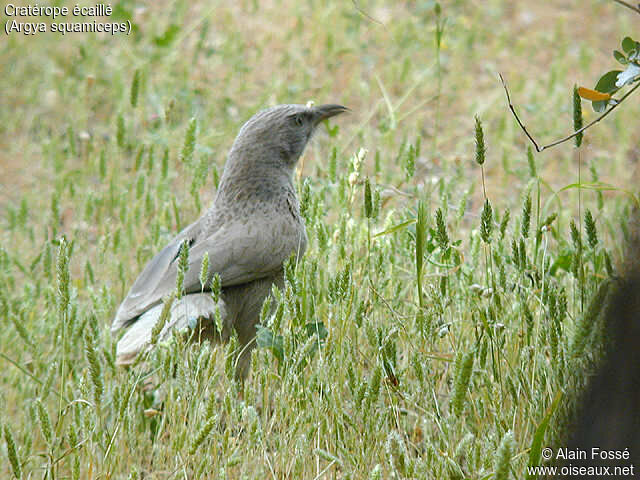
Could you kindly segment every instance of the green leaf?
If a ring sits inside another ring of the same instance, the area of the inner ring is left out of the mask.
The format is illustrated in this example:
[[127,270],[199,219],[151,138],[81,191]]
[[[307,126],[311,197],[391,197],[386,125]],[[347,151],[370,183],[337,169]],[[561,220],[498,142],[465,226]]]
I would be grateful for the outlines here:
[[635,49],[636,43],[631,37],[625,37],[622,41],[622,47],[625,52],[625,53],[629,54],[631,51]]
[[419,303],[420,307],[423,307],[422,277],[424,256],[426,240],[426,208],[424,202],[420,200],[418,207],[415,241],[416,243],[415,253],[416,261],[416,276],[417,282]]
[[[540,461],[543,439],[551,418],[557,407],[562,397],[562,393],[560,390],[556,395],[551,405],[548,407],[542,420],[535,431],[529,454],[529,460],[528,465],[532,467],[540,465]],[[528,474],[526,478],[529,479],[536,478],[532,475]]]
[[391,227],[385,230],[374,235],[373,238],[374,238],[385,235],[390,234],[405,228],[412,224],[416,223],[416,219],[413,219],[406,221],[399,224]]
[[608,101],[596,101],[592,102],[592,107],[594,111],[600,113],[605,111],[608,105]]
[[605,93],[612,93],[618,90],[615,84],[617,80],[618,75],[623,71],[620,70],[613,70],[604,74],[598,81],[594,89],[600,92]]
[[256,325],[257,332],[256,337],[256,341],[259,348],[269,348],[280,363],[284,360],[283,339],[281,335],[274,335],[270,329],[261,325]]
[[330,138],[333,138],[337,136],[339,132],[339,127],[336,123],[332,128],[328,120],[326,120],[323,122],[326,128],[328,134]]
[[564,191],[572,189],[580,189],[598,191],[615,191],[620,192],[628,196],[634,203],[636,205],[640,207],[640,200],[633,191],[617,187],[614,185],[598,181],[593,182],[573,183],[560,189],[553,194],[556,195]]
[[[620,70],[613,70],[604,74],[598,81],[594,89],[597,91],[604,93],[615,93],[619,88],[615,85],[619,74],[623,71]],[[605,100],[601,101],[592,101],[592,108],[597,112],[602,112],[606,109],[609,104],[609,100]]]
[[614,58],[620,63],[624,65],[628,63],[628,61],[625,55],[621,52],[617,50],[616,49],[613,53]]
[[557,257],[549,269],[549,273],[551,276],[555,276],[558,270],[561,269],[567,272],[569,272],[571,268],[573,256],[571,252],[567,252],[562,254]]
[[170,45],[175,39],[177,35],[180,30],[179,26],[175,24],[170,24],[165,32],[161,36],[157,36],[153,38],[154,44],[159,47],[166,47]]
[[309,338],[310,337],[315,334],[317,334],[319,339],[322,340],[326,339],[328,335],[328,331],[322,321],[318,321],[314,322],[307,323],[304,328]]

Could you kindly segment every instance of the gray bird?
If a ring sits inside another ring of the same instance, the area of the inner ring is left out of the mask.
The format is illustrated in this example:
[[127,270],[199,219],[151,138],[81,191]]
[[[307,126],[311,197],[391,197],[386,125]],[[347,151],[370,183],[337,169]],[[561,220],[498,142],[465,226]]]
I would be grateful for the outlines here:
[[[169,337],[172,331],[198,327],[197,337],[227,341],[233,329],[237,333],[242,353],[238,357],[236,371],[238,378],[246,377],[262,304],[274,285],[283,286],[283,262],[293,254],[300,258],[306,249],[307,237],[293,183],[294,168],[318,124],[324,120],[347,111],[347,107],[330,104],[321,106],[281,105],[259,112],[243,125],[230,150],[214,203],[206,213],[182,231],[146,265],[120,306],[111,326],[112,333],[129,326],[117,345],[117,364],[131,364],[140,351],[150,348],[151,332],[163,310],[163,299],[175,292],[180,250],[185,241],[189,250],[189,264],[184,276],[184,296],[171,303],[169,317],[159,336],[160,341]],[[209,284],[215,274],[219,274],[222,289],[218,303],[213,302]],[[204,293],[200,278],[204,254],[208,252],[209,266]],[[217,305],[222,321],[222,333],[218,332],[213,321]]]

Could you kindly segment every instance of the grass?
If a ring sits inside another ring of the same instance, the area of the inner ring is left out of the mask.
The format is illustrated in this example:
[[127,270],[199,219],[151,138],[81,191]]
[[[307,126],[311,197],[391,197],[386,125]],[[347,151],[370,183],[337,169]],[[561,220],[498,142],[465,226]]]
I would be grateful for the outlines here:
[[[131,17],[137,29],[128,37],[67,34],[9,35],[0,47],[3,75],[0,84],[6,108],[0,111],[1,245],[0,250],[1,476],[29,478],[519,478],[543,445],[561,446],[569,408],[600,355],[602,332],[599,312],[622,251],[631,201],[622,191],[637,189],[637,131],[626,128],[639,114],[633,99],[586,135],[579,150],[569,143],[539,155],[528,154],[526,139],[508,112],[497,72],[504,74],[527,125],[539,138],[552,140],[572,130],[572,85],[591,85],[613,62],[610,52],[630,30],[629,13],[609,2],[454,2],[441,10],[444,30],[437,46],[434,3],[320,2],[301,3],[286,1],[214,5],[178,1],[146,4],[118,1],[117,15]],[[115,339],[108,331],[115,309],[142,266],[179,230],[210,205],[227,150],[242,123],[260,108],[277,103],[309,101],[342,103],[354,110],[317,135],[301,162],[297,180],[310,242],[304,261],[287,267],[287,280],[274,317],[263,319],[271,348],[256,349],[248,382],[239,386],[232,378],[233,340],[228,346],[188,346],[180,337],[155,349],[144,365],[125,371],[114,366]],[[583,182],[596,178],[619,187],[617,191],[582,190],[579,219],[576,182],[579,162]],[[481,125],[486,151],[482,167],[475,162],[476,125]],[[158,389],[144,388],[151,378]]]

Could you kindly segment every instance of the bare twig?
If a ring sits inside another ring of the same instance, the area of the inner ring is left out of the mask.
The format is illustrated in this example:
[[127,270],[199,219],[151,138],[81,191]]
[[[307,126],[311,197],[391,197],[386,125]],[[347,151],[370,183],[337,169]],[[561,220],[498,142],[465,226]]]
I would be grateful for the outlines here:
[[635,86],[632,88],[613,105],[601,115],[580,129],[565,137],[548,144],[540,146],[528,131],[518,116],[512,103],[506,82],[501,74],[499,74],[501,80],[505,91],[509,107],[517,122],[526,135],[533,144],[537,152],[541,152],[546,149],[563,143],[575,137],[600,121],[607,116],[640,86],[640,75],[634,78],[633,82],[637,82]]
[[613,0],[613,1],[630,9],[640,14],[640,3],[639,6],[635,6],[625,1],[621,0]]

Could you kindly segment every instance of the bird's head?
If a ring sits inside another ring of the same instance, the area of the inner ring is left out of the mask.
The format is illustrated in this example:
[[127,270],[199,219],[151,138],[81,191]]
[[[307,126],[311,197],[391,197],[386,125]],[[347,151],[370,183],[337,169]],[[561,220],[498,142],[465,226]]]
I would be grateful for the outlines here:
[[324,120],[349,110],[345,106],[330,104],[311,106],[291,104],[276,106],[259,112],[245,123],[238,134],[230,152],[230,159],[249,161],[256,166],[261,164],[292,169],[303,152],[316,127]]

